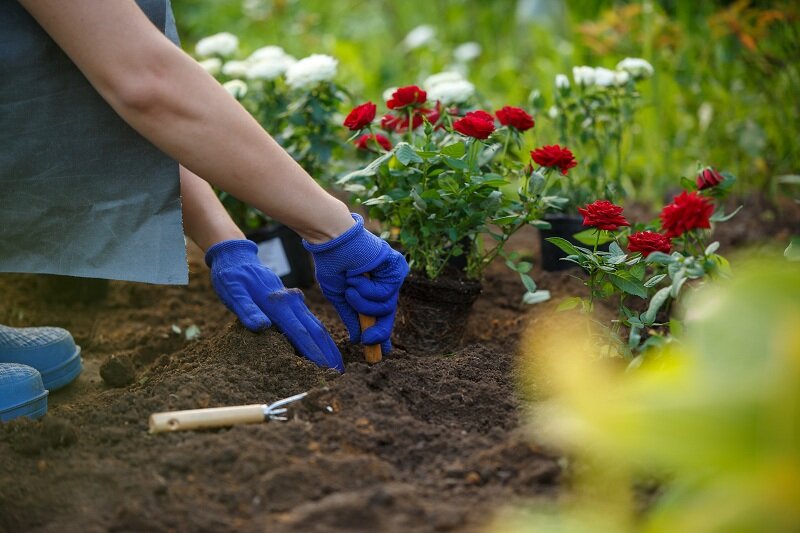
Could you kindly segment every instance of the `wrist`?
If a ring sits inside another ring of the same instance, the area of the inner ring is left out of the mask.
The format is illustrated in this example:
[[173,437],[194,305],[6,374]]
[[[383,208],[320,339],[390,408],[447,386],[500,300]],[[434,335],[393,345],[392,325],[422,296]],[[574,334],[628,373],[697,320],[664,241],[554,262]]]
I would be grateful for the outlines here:
[[335,239],[342,235],[354,227],[354,220],[350,213],[349,208],[341,201],[335,199],[330,208],[318,213],[318,215],[309,220],[310,223],[305,227],[293,228],[305,241],[311,244],[321,244]]
[[236,265],[251,261],[258,256],[258,247],[254,242],[244,239],[233,239],[219,242],[210,247],[205,254],[205,261],[208,267],[218,269]]

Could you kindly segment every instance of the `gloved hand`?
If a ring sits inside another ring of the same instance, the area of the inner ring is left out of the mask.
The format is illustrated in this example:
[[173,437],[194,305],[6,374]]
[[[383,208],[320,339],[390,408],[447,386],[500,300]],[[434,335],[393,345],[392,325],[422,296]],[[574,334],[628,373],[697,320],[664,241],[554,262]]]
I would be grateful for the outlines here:
[[[323,293],[334,306],[348,330],[351,343],[381,344],[383,353],[388,353],[391,349],[390,337],[395,318],[399,290],[409,270],[408,264],[402,254],[392,249],[387,242],[372,234],[364,228],[362,216],[351,214],[357,223],[342,235],[325,243],[313,244],[303,241],[304,247],[313,254],[316,267],[316,276]],[[374,325],[361,332],[358,313],[377,318]]]
[[341,372],[345,371],[341,354],[325,328],[305,305],[302,292],[296,289],[286,289],[278,276],[261,263],[257,256],[258,248],[254,242],[246,240],[228,240],[216,244],[207,250],[205,262],[211,269],[212,285],[222,301],[240,320],[245,327],[252,331],[260,331],[274,324],[288,339],[298,352],[320,366],[333,368]]

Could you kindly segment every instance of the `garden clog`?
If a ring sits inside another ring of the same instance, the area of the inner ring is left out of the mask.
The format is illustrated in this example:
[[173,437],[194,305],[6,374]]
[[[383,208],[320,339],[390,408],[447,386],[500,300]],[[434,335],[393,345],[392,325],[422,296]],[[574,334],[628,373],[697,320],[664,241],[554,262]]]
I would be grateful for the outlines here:
[[40,373],[35,369],[26,365],[11,363],[0,363],[0,422],[6,422],[19,417],[39,418],[45,415],[47,411],[47,400],[48,392],[45,388]]
[[62,328],[50,327],[15,328],[0,325],[0,363],[16,363],[30,366],[41,372],[41,379],[46,389],[50,391],[56,390],[73,381],[80,373],[82,369],[80,353],[80,347],[76,345],[70,333]]

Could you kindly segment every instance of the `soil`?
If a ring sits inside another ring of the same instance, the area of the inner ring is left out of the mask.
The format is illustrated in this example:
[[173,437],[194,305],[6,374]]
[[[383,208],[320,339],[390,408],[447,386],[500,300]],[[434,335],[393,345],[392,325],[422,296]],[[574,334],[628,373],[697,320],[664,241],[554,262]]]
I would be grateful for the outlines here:
[[[84,371],[75,383],[49,396],[49,413],[40,421],[17,420],[0,427],[0,531],[423,531],[478,531],[504,506],[558,497],[564,478],[558,453],[538,446],[525,431],[524,396],[517,384],[529,381],[515,358],[522,334],[531,335],[562,297],[585,293],[576,272],[533,272],[538,285],[553,292],[553,302],[531,307],[522,305],[520,280],[499,262],[491,267],[468,323],[465,347],[453,353],[426,356],[397,349],[377,365],[367,366],[359,349],[347,343],[347,336],[332,308],[315,287],[305,291],[307,303],[331,332],[346,359],[346,374],[320,369],[297,355],[281,335],[272,330],[256,335],[243,329],[216,298],[197,249],[190,249],[191,282],[185,288],[111,282],[104,300],[72,303],[47,296],[54,289],[44,276],[0,275],[0,323],[17,326],[54,324],[69,329],[83,350]],[[310,396],[290,409],[289,420],[207,431],[148,434],[147,417],[157,411],[269,402],[307,390]],[[734,237],[721,232],[724,244],[744,233],[750,241],[779,248],[790,231],[798,232],[796,209],[782,227],[765,226],[754,213]],[[515,235],[511,247],[537,257],[539,242],[534,229]]]

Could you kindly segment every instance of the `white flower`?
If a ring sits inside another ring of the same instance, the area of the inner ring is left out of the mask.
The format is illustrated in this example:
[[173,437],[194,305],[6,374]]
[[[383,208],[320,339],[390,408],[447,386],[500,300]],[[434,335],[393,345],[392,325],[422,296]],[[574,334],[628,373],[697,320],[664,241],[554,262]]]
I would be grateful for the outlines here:
[[241,80],[236,79],[227,82],[223,84],[223,88],[225,88],[235,99],[240,99],[246,95],[248,90],[248,86],[245,82]]
[[437,73],[429,76],[424,80],[422,86],[427,92],[437,85],[445,83],[450,83],[464,80],[464,77],[459,72],[451,71],[444,71],[446,72]]
[[651,77],[654,73],[654,67],[647,61],[640,58],[625,58],[617,64],[617,70],[622,70],[627,72],[637,80]]
[[222,61],[219,58],[213,57],[198,62],[200,66],[210,74],[215,75],[219,73],[222,65]]
[[232,60],[225,63],[222,67],[222,73],[230,77],[237,78],[242,78],[247,74],[248,64],[244,61]]
[[566,75],[562,74],[557,74],[555,78],[555,85],[557,89],[570,89],[570,83],[569,79]]
[[272,80],[276,79],[284,74],[292,63],[284,59],[280,59],[272,60],[266,59],[249,64],[247,69],[246,76],[247,79],[251,79]]
[[714,110],[712,105],[708,102],[703,102],[699,107],[697,112],[698,116],[698,126],[701,131],[705,131],[710,125],[713,119]]
[[412,29],[406,36],[403,42],[404,45],[407,49],[412,50],[423,46],[431,41],[435,36],[435,28],[429,25],[421,25]]
[[469,100],[475,93],[475,86],[467,80],[457,80],[449,82],[439,83],[433,86],[428,92],[428,98],[433,101],[441,101],[443,105],[449,105],[463,103]]
[[196,54],[201,57],[206,57],[215,55],[225,57],[233,55],[238,48],[239,41],[235,35],[227,32],[222,32],[199,40],[196,45],[195,50]]
[[548,111],[548,115],[550,119],[554,119],[558,117],[559,112],[557,107],[554,105],[550,107]]
[[594,70],[594,84],[600,87],[607,87],[612,86],[616,84],[616,76],[615,71],[606,68],[600,67],[596,67]]
[[268,59],[281,59],[287,56],[283,48],[279,46],[264,46],[253,51],[247,59],[247,61],[253,63]]
[[621,70],[617,70],[615,73],[615,84],[618,86],[623,86],[627,84],[630,79],[630,75],[627,71]]
[[476,42],[465,42],[455,48],[453,54],[456,61],[463,63],[469,62],[480,56],[482,52],[482,48],[480,44]]
[[383,91],[382,96],[384,102],[388,102],[392,97],[394,93],[398,88],[399,87],[390,87]]
[[329,55],[313,54],[294,63],[287,69],[286,76],[287,84],[292,88],[303,88],[311,86],[321,82],[332,80],[336,76],[338,61]]
[[576,67],[573,67],[573,78],[576,84],[584,86],[589,86],[594,84],[595,69],[591,67],[585,66],[580,66]]

